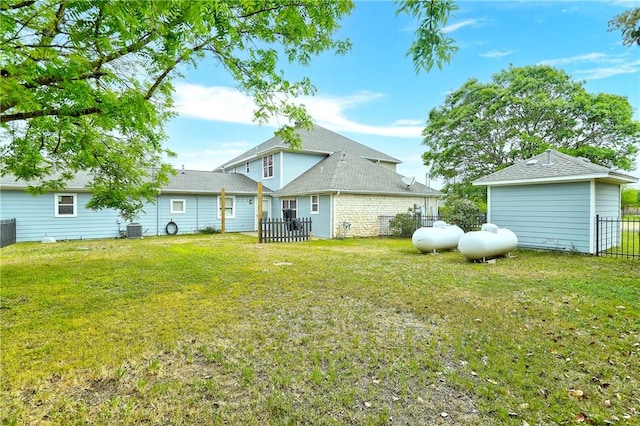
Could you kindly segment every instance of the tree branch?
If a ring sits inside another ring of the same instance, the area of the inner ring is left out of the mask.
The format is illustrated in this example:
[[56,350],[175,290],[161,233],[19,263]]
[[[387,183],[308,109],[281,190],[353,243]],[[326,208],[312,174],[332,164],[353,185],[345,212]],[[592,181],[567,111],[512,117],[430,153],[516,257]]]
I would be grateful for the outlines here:
[[0,123],[22,120],[26,120],[34,118],[49,116],[79,117],[86,115],[100,113],[101,109],[97,107],[91,107],[78,110],[67,113],[63,113],[58,109],[40,110],[1,115],[0,116]]
[[8,4],[4,2],[0,5],[0,10],[6,11],[4,10],[20,9],[21,8],[30,6],[36,3],[36,1],[34,0],[25,0],[25,1],[11,5]]

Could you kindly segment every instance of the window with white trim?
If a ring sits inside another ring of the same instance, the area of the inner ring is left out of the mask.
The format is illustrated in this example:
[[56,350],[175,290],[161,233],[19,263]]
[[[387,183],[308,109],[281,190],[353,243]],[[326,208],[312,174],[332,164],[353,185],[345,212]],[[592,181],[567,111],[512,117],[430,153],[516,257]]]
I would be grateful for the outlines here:
[[313,214],[319,214],[319,196],[317,195],[312,195],[310,198],[310,213]]
[[263,178],[269,178],[273,177],[273,155],[268,155],[264,157],[263,158]]
[[65,194],[59,193],[54,195],[55,204],[54,217],[77,217],[77,194]]
[[170,212],[173,214],[182,214],[186,213],[186,200],[184,199],[171,199],[170,202]]
[[[225,218],[235,218],[235,196],[225,196]],[[222,197],[218,195],[217,199],[218,205],[217,214],[217,218],[220,219],[221,217],[222,201]]]

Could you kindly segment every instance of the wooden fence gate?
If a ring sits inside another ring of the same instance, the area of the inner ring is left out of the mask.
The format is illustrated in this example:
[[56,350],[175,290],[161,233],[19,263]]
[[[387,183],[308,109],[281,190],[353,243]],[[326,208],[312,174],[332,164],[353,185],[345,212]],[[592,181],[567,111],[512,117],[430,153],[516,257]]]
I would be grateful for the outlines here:
[[12,219],[4,219],[0,220],[0,248],[16,243],[16,236],[17,238],[16,229],[16,219],[14,218]]
[[284,242],[308,241],[312,230],[312,222],[310,218],[294,218],[289,220],[281,219],[272,219],[266,218],[260,219],[259,226],[259,243]]

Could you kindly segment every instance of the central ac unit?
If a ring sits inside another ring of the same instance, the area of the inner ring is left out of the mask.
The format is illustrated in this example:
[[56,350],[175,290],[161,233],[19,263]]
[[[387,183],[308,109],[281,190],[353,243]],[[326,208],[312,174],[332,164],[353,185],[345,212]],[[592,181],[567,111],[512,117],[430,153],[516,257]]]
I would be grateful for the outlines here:
[[142,225],[138,223],[129,223],[126,228],[126,237],[129,238],[142,238]]

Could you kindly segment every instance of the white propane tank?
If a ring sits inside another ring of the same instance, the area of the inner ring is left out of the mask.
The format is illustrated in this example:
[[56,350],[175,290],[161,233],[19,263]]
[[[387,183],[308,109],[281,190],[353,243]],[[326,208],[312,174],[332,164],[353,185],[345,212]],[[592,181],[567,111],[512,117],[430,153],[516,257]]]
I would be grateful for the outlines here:
[[424,253],[439,250],[455,249],[461,236],[464,234],[464,231],[456,225],[449,225],[443,221],[437,221],[433,223],[433,227],[422,227],[416,230],[412,237],[412,241],[415,248]]
[[468,259],[473,260],[491,258],[503,255],[516,249],[518,243],[517,236],[509,229],[497,227],[495,224],[487,223],[482,225],[481,231],[472,231],[465,234],[459,239],[458,246],[458,251]]

